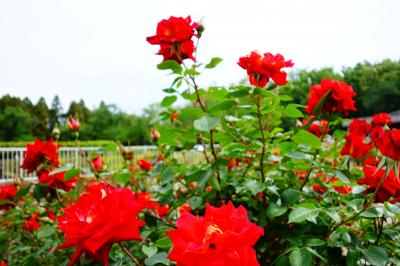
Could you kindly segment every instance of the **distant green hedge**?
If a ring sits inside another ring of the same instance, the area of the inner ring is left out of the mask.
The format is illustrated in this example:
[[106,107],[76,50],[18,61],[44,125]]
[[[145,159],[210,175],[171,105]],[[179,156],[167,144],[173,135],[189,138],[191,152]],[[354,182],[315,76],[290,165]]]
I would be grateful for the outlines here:
[[[96,140],[92,141],[80,141],[80,145],[83,147],[101,147],[105,146],[116,145],[117,143],[113,141],[107,140]],[[3,141],[0,141],[0,147],[26,147],[27,143],[32,143],[35,141],[11,141],[7,142]],[[74,141],[61,141],[57,143],[59,143],[61,147],[74,147],[78,144]]]

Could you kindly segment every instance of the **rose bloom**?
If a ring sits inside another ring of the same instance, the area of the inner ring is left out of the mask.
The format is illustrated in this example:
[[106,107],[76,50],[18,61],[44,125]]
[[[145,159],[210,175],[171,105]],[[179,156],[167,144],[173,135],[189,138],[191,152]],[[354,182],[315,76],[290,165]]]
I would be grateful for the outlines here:
[[89,257],[100,262],[104,265],[108,265],[109,252],[113,243],[132,240],[141,240],[139,229],[144,224],[137,216],[143,208],[142,202],[135,199],[135,195],[130,189],[124,188],[114,188],[103,183],[95,183],[87,185],[88,193],[82,194],[77,202],[63,209],[64,215],[58,218],[58,228],[63,231],[66,242],[57,248],[66,248],[76,246],[77,248],[68,265],[72,265],[78,260],[80,255],[84,253]]
[[156,210],[157,214],[161,217],[166,217],[170,209],[170,207],[167,203],[166,205],[157,206],[159,207]]
[[391,115],[390,117],[386,112],[382,112],[382,113],[377,114],[372,117],[372,126],[375,127],[382,127],[386,125],[390,126],[393,122],[392,121]]
[[24,221],[23,226],[24,230],[28,231],[29,232],[33,232],[37,229],[42,225],[41,223],[37,221],[38,216],[39,218],[39,213],[34,213],[28,220]]
[[58,167],[60,163],[58,159],[57,151],[60,147],[58,145],[54,145],[52,138],[47,142],[43,142],[39,139],[36,139],[34,144],[27,144],[27,150],[23,153],[25,153],[25,157],[21,167],[22,168],[27,170],[28,174],[36,170],[39,165],[46,163],[54,167]]
[[99,173],[104,171],[105,169],[105,164],[103,159],[102,156],[98,155],[92,160],[92,166],[95,170],[95,171]]
[[[13,199],[17,193],[17,190],[15,186],[7,184],[0,187],[0,200],[6,200],[13,201]],[[13,207],[14,207],[14,205],[10,203],[5,203],[7,204],[0,204],[0,210],[7,210]]]
[[338,186],[334,185],[337,180],[338,182],[338,178],[336,177],[334,177],[329,180],[329,183],[330,181],[333,185],[335,190],[341,194],[347,194],[351,192],[352,191],[352,187],[350,186],[342,186],[344,185]]
[[330,79],[323,79],[320,84],[311,86],[306,108],[304,110],[312,115],[316,114],[315,113],[315,109],[320,101],[326,93],[330,92],[329,96],[327,97],[321,110],[322,113],[327,113],[329,114],[335,112],[343,113],[344,115],[348,115],[349,111],[357,111],[354,105],[355,101],[352,99],[356,94],[350,85],[345,82],[337,81]]
[[353,133],[349,133],[345,135],[346,141],[345,145],[341,151],[341,156],[348,155],[356,159],[360,159],[368,154],[369,154],[370,150],[372,149],[373,145],[371,141],[367,142],[365,141],[365,137]]
[[74,188],[78,177],[74,177],[68,180],[65,180],[64,177],[66,171],[60,172],[53,174],[52,173],[46,170],[42,170],[44,171],[39,171],[39,183],[43,184],[47,184],[50,187],[56,189],[61,189],[65,191],[69,191],[73,188]]
[[312,187],[313,190],[318,193],[322,195],[323,194],[327,192],[329,190],[323,186],[319,184],[313,184]]
[[371,138],[377,147],[383,155],[397,161],[400,161],[400,129],[389,129],[385,131],[382,127],[376,127],[372,130],[371,134]]
[[[325,135],[330,132],[329,125],[329,121],[325,120],[316,120],[314,121],[313,121],[307,130],[309,132],[320,138],[321,136]],[[310,116],[310,117],[302,121],[305,126],[313,117],[314,116]]]
[[237,209],[230,201],[229,203],[218,208],[206,204],[205,217],[199,217],[186,212],[181,215],[176,224],[178,228],[167,233],[172,241],[173,248],[168,257],[171,260],[176,262],[177,266],[211,266],[230,265],[253,266],[259,265],[256,258],[256,253],[253,246],[260,237],[264,234],[264,229],[250,222],[247,217],[247,210],[240,205]]
[[177,210],[179,214],[180,215],[181,215],[186,212],[190,212],[192,209],[192,208],[189,204],[185,203],[183,204],[177,208]]
[[286,67],[291,67],[294,65],[291,60],[286,61],[282,55],[278,54],[274,55],[270,53],[263,54],[257,51],[252,51],[249,56],[245,56],[240,58],[238,64],[241,67],[246,70],[249,77],[250,84],[257,87],[265,87],[271,78],[275,83],[277,85],[285,85],[287,82],[287,74],[281,70]]
[[382,202],[387,201],[389,198],[394,197],[394,201],[400,201],[400,176],[395,176],[393,169],[389,171],[388,176],[385,178],[385,173],[386,169],[378,169],[379,161],[375,161],[375,158],[370,157],[365,159],[363,164],[364,178],[361,178],[358,182],[358,184],[363,185],[367,185],[368,187],[366,191],[368,193],[374,193],[380,182],[383,177],[385,179],[376,194],[376,202]]
[[173,60],[180,64],[185,59],[191,59],[195,61],[193,54],[195,47],[193,42],[192,37],[198,35],[195,35],[195,31],[199,23],[194,22],[192,23],[190,16],[185,18],[179,17],[174,17],[172,16],[168,19],[164,19],[158,23],[157,28],[156,35],[152,36],[146,38],[149,43],[153,45],[160,45],[160,49],[158,54],[163,56],[163,61],[169,60]]
[[144,159],[139,159],[137,162],[140,168],[145,171],[150,171],[152,169],[152,165],[151,162],[148,161]]
[[0,266],[7,266],[7,263],[3,261],[1,263],[0,261]]
[[80,129],[80,124],[78,119],[73,117],[74,116],[69,116],[67,120],[67,128],[68,126],[69,130],[74,131],[79,131]]
[[365,120],[360,120],[356,118],[350,123],[349,128],[349,132],[357,135],[365,137],[366,136],[370,133],[371,129],[371,125]]

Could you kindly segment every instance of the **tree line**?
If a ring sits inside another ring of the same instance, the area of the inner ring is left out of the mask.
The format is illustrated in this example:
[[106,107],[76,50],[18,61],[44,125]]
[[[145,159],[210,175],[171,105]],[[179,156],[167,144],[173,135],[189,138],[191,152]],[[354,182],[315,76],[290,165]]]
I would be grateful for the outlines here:
[[[0,141],[17,141],[32,140],[36,137],[43,139],[49,138],[54,128],[60,128],[62,140],[74,140],[74,135],[66,129],[65,124],[66,118],[71,115],[77,115],[81,123],[80,140],[118,140],[125,144],[141,145],[150,143],[149,132],[151,122],[160,111],[159,105],[155,104],[145,109],[141,115],[129,114],[120,110],[116,105],[109,105],[103,102],[96,108],[92,110],[88,109],[83,100],[71,102],[68,109],[64,111],[58,96],[54,97],[49,107],[44,98],[40,98],[36,104],[32,103],[30,99],[14,97],[9,95],[5,95],[0,98]],[[289,95],[300,104],[306,103],[310,85],[319,83],[324,78],[331,78],[345,81],[350,84],[357,93],[356,102],[357,112],[352,112],[351,117],[369,116],[381,112],[392,112],[400,109],[400,61],[386,60],[374,64],[367,62],[362,62],[353,67],[347,67],[339,71],[329,68],[309,70],[305,69],[292,72],[289,77],[290,82],[283,88],[283,92]]]

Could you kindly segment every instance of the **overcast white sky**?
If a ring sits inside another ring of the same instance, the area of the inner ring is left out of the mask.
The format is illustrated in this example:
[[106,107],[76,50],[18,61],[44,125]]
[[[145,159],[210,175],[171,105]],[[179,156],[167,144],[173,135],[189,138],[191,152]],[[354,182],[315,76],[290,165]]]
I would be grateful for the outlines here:
[[59,95],[65,107],[72,100],[84,99],[91,109],[104,99],[107,103],[115,103],[125,111],[138,112],[151,103],[159,101],[164,97],[161,90],[170,84],[171,78],[155,68],[162,58],[156,55],[159,46],[150,46],[145,40],[146,36],[154,35],[158,21],[169,16],[184,16],[191,15],[194,20],[204,19],[206,29],[199,48],[199,61],[207,61],[215,55],[225,59],[218,68],[206,74],[200,81],[202,87],[213,84],[226,85],[245,77],[245,72],[236,64],[239,57],[257,49],[265,52],[280,53],[294,62],[296,68],[314,68],[329,66],[340,70],[342,66],[351,66],[366,59],[374,63],[385,58],[400,59],[400,0],[248,0],[219,1],[215,0],[145,0],[108,1],[94,0],[0,0],[0,95],[9,94],[22,97],[27,96],[36,102],[41,95],[50,103],[55,94]]

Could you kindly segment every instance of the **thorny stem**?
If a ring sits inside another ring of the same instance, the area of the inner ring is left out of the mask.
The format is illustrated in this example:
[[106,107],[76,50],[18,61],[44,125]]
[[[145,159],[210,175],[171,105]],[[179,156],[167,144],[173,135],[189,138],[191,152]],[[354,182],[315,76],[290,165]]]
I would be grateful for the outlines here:
[[139,262],[139,260],[129,252],[129,250],[120,242],[118,242],[118,244],[121,248],[133,262],[137,265],[142,266],[143,264]]

